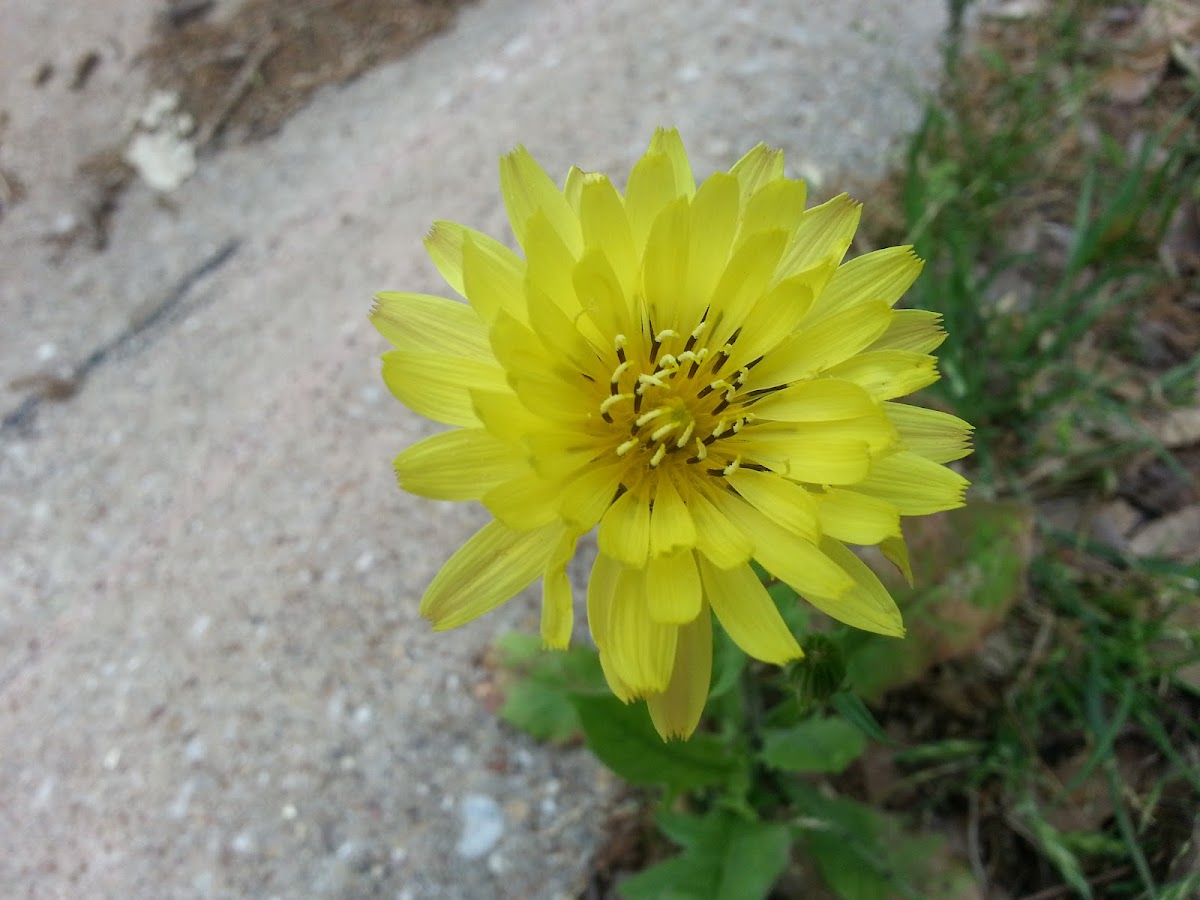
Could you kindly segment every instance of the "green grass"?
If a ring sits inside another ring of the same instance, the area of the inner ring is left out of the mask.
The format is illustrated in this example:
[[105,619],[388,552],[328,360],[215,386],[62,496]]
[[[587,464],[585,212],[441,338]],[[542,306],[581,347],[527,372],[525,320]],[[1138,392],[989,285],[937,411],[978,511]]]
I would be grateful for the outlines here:
[[[1042,499],[1026,477],[1052,459],[1059,474],[1052,487],[1102,501],[1125,461],[1149,447],[1175,468],[1180,465],[1138,419],[1150,403],[1196,405],[1196,359],[1144,375],[1142,399],[1123,399],[1097,362],[1111,355],[1132,356],[1132,331],[1144,298],[1170,279],[1155,251],[1178,204],[1195,197],[1200,150],[1194,121],[1195,97],[1164,113],[1140,143],[1102,130],[1096,86],[1104,54],[1087,33],[1080,9],[1104,4],[1057,3],[1045,21],[1011,26],[1014,38],[1034,47],[1033,53],[1005,53],[1004,39],[975,57],[947,52],[947,89],[928,109],[894,185],[899,213],[891,239],[910,241],[930,264],[909,297],[912,305],[941,311],[950,337],[939,352],[943,380],[935,390],[940,403],[977,425],[976,477],[984,493]],[[1197,637],[1169,624],[1178,604],[1195,603],[1200,572],[1167,560],[1135,560],[1076,535],[1042,529],[1031,571],[1025,627],[1010,623],[1009,634],[1034,646],[1020,675],[1009,686],[993,728],[960,741],[937,738],[902,751],[898,760],[924,789],[928,808],[947,815],[968,808],[978,829],[980,793],[987,796],[985,845],[978,875],[1030,894],[1059,882],[1068,896],[1182,897],[1197,889],[1172,869],[1173,856],[1189,841],[1200,796],[1198,702],[1174,683],[1173,672],[1197,657]],[[1085,789],[1110,813],[1081,830],[1065,831],[1052,823]],[[1010,240],[1023,227],[1039,227],[1041,238],[1015,251]],[[1113,422],[1135,436],[1116,441],[1104,433]],[[1004,876],[1003,866],[1024,865],[1025,877]],[[1001,286],[1015,283],[1024,291],[1005,300]],[[1064,762],[1074,773],[1060,784]],[[1130,766],[1140,752],[1141,772]]]

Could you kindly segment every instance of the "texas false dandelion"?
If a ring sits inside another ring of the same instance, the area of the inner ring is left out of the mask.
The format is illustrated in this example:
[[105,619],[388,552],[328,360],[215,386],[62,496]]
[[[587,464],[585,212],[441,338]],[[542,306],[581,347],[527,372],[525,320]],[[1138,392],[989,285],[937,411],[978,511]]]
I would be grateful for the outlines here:
[[501,191],[523,258],[486,235],[454,223],[436,222],[425,244],[436,267],[468,304],[426,294],[380,293],[371,319],[395,349],[383,356],[383,377],[394,395],[416,412],[454,428],[413,444],[394,461],[401,487],[424,497],[481,502],[495,517],[454,554],[427,588],[419,610],[440,631],[472,621],[542,577],[542,636],[548,647],[565,648],[573,629],[573,597],[566,570],[579,538],[598,526],[599,551],[587,589],[587,618],[610,688],[625,702],[643,697],[663,738],[690,736],[701,717],[711,675],[712,613],[747,654],[780,665],[803,654],[752,567],[752,559],[828,615],[869,632],[903,635],[901,616],[886,588],[846,545],[876,545],[904,572],[909,567],[899,520],[961,506],[967,482],[943,464],[969,453],[970,425],[952,416],[896,401],[938,379],[933,351],[945,337],[935,312],[893,308],[923,266],[908,246],[883,249],[843,263],[861,211],[845,194],[805,211],[805,183],[784,177],[782,153],[762,145],[697,187],[678,132],[660,129],[631,173],[623,196],[605,175],[572,168],[561,191],[522,147],[501,159]]

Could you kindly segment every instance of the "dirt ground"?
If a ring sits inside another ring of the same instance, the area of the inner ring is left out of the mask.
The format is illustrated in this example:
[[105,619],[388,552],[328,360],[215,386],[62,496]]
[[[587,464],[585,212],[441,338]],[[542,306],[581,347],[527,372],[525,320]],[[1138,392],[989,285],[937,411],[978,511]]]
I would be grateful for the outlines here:
[[[658,124],[679,125],[700,171],[727,166],[759,139],[785,148],[793,171],[815,180],[818,192],[872,181],[900,134],[915,122],[918,92],[937,70],[942,0],[788,3],[489,0],[455,9],[452,3],[169,3],[0,0],[0,584],[0,881],[9,897],[574,897],[584,882],[615,785],[583,751],[540,748],[495,722],[483,649],[501,629],[535,627],[535,606],[524,599],[457,633],[434,636],[416,614],[417,598],[443,558],[484,520],[481,510],[409,498],[395,489],[389,462],[399,449],[432,429],[387,398],[377,372],[382,343],[365,320],[373,290],[442,291],[419,241],[433,218],[451,218],[507,236],[496,180],[496,156],[522,141],[555,173],[570,165],[625,172]],[[317,39],[325,69],[307,70],[297,46]]]

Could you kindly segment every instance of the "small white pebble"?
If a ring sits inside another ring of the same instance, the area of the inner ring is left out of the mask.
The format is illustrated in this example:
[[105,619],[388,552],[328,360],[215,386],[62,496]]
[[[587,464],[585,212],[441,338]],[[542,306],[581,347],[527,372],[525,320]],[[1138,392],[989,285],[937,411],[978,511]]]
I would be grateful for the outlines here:
[[253,852],[255,848],[254,838],[249,831],[242,831],[237,834],[231,842],[231,848],[236,852],[240,854],[248,854]]
[[347,755],[341,758],[339,764],[342,771],[352,771],[356,768],[357,764],[355,757]]
[[121,757],[121,749],[114,747],[107,751],[103,759],[103,766],[106,770],[111,771],[115,770],[120,763]]
[[292,821],[296,819],[298,814],[297,808],[293,805],[289,803],[284,805],[281,810],[281,816],[284,821]]
[[45,362],[54,358],[58,352],[58,347],[53,343],[47,342],[39,345],[36,352],[36,355],[39,362]]
[[688,63],[676,70],[675,75],[676,79],[683,83],[693,83],[699,80],[702,76],[702,71],[696,64]]
[[469,794],[463,797],[460,807],[462,822],[462,829],[456,850],[460,856],[467,859],[478,859],[489,853],[496,845],[504,834],[505,822],[503,811],[498,803],[489,796],[481,794]]
[[355,561],[355,568],[357,572],[361,574],[365,573],[371,569],[375,560],[374,554],[368,550],[364,550]]
[[487,860],[487,867],[492,874],[497,875],[503,874],[507,867],[506,861],[503,855],[498,851],[490,854]]
[[53,794],[56,782],[54,776],[47,776],[41,783],[32,800],[32,804],[35,809],[41,809],[48,806]]
[[210,615],[201,615],[194,620],[189,630],[189,635],[193,640],[197,640],[203,637],[208,630],[212,621]]
[[202,738],[197,736],[189,740],[185,746],[184,753],[186,760],[192,763],[197,763],[203,760],[206,754],[206,745]]
[[373,709],[368,705],[362,705],[356,708],[353,717],[354,723],[360,727],[368,725],[373,720]]

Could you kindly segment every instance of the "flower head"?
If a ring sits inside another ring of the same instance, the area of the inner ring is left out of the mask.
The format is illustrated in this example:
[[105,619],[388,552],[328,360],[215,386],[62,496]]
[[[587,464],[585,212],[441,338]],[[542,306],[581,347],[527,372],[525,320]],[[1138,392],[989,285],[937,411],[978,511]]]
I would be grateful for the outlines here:
[[498,606],[539,577],[543,579],[542,637],[549,647],[566,647],[573,627],[573,600],[565,569],[580,537],[598,525],[599,552],[587,588],[588,621],[611,689],[624,700],[645,699],[663,737],[687,737],[697,726],[710,685],[712,612],[746,653],[780,665],[803,653],[750,564],[752,558],[824,612],[853,626],[884,634],[903,635],[900,612],[879,579],[846,545],[875,545],[907,572],[900,518],[961,506],[966,480],[942,464],[968,454],[970,426],[957,417],[896,402],[938,378],[932,351],[945,338],[935,312],[892,308],[923,266],[908,246],[885,249],[842,263],[858,222],[860,206],[844,195],[805,211],[805,183],[784,177],[782,154],[760,144],[730,169],[697,185],[677,132],[660,129],[631,172],[623,196],[604,175],[572,168],[560,190],[522,147],[501,159],[502,194],[523,258],[492,238],[455,223],[437,222],[425,243],[437,268],[468,304],[428,295],[381,293],[371,319],[396,349],[383,356],[383,377],[394,394],[414,411],[454,427],[407,448],[394,462],[402,488],[426,497],[481,501],[495,518],[452,556],[425,592],[420,611],[440,630],[461,625]]

